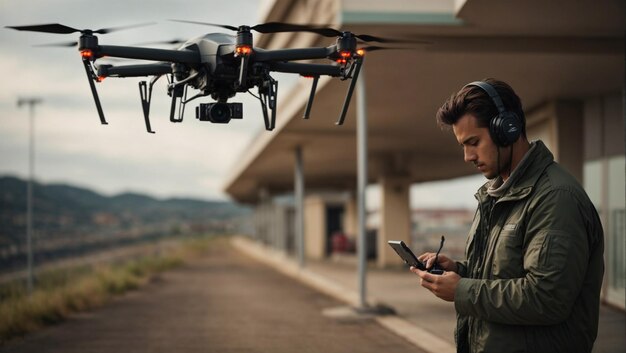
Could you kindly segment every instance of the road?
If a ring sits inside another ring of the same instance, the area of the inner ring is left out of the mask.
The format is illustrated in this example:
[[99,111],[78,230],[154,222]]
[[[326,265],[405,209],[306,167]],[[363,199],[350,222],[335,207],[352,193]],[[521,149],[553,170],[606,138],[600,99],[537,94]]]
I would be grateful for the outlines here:
[[203,258],[181,268],[165,273],[140,290],[123,296],[94,311],[75,315],[65,322],[12,341],[0,348],[0,352],[66,352],[94,352],[301,352],[346,353],[369,352],[404,353],[421,351],[404,339],[390,332],[371,319],[361,320],[340,320],[323,315],[322,310],[342,306],[340,302],[313,290],[233,250],[227,242],[217,242]]

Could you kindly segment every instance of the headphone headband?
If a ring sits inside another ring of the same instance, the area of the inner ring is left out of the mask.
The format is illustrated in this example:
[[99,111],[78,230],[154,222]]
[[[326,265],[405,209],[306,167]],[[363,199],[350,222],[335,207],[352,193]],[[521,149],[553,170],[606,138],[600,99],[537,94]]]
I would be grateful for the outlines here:
[[501,98],[493,86],[485,82],[481,81],[475,81],[466,85],[465,87],[471,86],[475,86],[479,87],[488,94],[493,101],[500,114],[502,114],[506,112],[503,102]]

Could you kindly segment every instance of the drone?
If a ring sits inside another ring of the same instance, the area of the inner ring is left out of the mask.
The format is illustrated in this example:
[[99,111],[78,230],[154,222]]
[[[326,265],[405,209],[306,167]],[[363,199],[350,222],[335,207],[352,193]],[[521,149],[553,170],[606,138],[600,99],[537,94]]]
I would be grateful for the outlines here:
[[[224,33],[212,33],[187,40],[177,49],[164,49],[128,46],[100,45],[97,35],[150,24],[144,24],[95,30],[74,28],[57,23],[25,26],[6,26],[16,30],[61,34],[80,33],[79,41],[46,45],[51,46],[78,47],[101,123],[107,124],[95,84],[108,77],[126,78],[152,76],[139,84],[140,97],[147,133],[154,133],[150,121],[150,108],[153,86],[161,77],[166,76],[168,81],[167,92],[171,98],[170,121],[176,123],[182,122],[186,104],[198,98],[210,96],[215,103],[200,103],[195,109],[197,120],[226,125],[230,120],[243,118],[243,103],[231,103],[227,101],[238,93],[250,93],[260,101],[266,130],[270,131],[275,129],[278,81],[271,76],[272,72],[295,74],[312,78],[313,82],[303,118],[309,119],[319,77],[328,76],[351,81],[336,125],[343,124],[366,52],[384,49],[407,49],[403,48],[372,46],[357,47],[362,42],[397,43],[425,43],[420,41],[384,38],[338,30],[330,27],[272,22],[250,26],[235,26],[183,20],[170,20],[179,22],[218,27],[236,32],[236,35]],[[335,43],[327,47],[298,48],[270,50],[254,47],[252,31],[263,33],[296,32],[309,32],[336,39]],[[97,60],[105,57],[145,60],[152,63],[128,65],[95,64]],[[328,59],[330,64],[304,63],[298,61]],[[188,97],[189,88],[196,90],[198,94]],[[177,44],[183,41],[174,40],[160,44]],[[256,87],[259,95],[254,95],[250,90]]]

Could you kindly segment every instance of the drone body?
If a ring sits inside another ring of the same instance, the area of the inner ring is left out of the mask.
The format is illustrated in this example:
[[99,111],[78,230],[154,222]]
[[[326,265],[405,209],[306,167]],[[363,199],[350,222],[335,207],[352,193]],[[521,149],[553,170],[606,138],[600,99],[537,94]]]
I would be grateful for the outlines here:
[[[272,72],[293,73],[313,78],[312,90],[305,111],[304,119],[309,117],[319,76],[325,75],[351,81],[337,125],[343,123],[362,63],[364,52],[388,48],[373,46],[357,49],[357,40],[387,42],[407,42],[379,38],[367,35],[357,35],[328,28],[280,23],[267,23],[251,27],[245,26],[236,27],[188,21],[177,21],[222,27],[238,34],[213,33],[188,40],[176,50],[126,46],[100,45],[97,34],[105,34],[122,28],[91,30],[80,30],[59,24],[8,27],[19,30],[66,34],[77,32],[82,33],[78,42],[64,43],[59,46],[78,46],[101,122],[107,125],[95,84],[107,77],[135,77],[152,76],[149,80],[139,82],[140,97],[147,131],[153,133],[149,116],[153,85],[161,76],[168,76],[168,94],[171,98],[170,121],[182,123],[185,105],[196,98],[210,96],[216,103],[201,104],[196,107],[196,119],[218,123],[227,123],[232,119],[243,118],[243,109],[241,103],[227,103],[238,93],[245,93],[256,87],[258,91],[258,98],[261,102],[266,130],[273,130],[275,126],[278,82],[270,76]],[[337,38],[335,44],[326,47],[268,50],[253,47],[253,38],[251,30],[266,33],[306,31]],[[95,62],[102,57],[112,57],[153,61],[146,64],[117,66],[106,64],[96,66]],[[331,64],[312,64],[297,61],[329,58]],[[189,89],[198,91],[195,95],[188,97]]]

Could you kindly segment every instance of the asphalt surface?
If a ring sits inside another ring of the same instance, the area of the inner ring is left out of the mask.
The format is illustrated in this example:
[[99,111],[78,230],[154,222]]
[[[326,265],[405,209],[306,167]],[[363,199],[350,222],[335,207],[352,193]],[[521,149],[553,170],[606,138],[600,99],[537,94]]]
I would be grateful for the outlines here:
[[63,323],[11,341],[0,348],[0,352],[96,352],[325,352],[387,352],[422,352],[411,343],[382,327],[373,319],[339,319],[323,315],[322,311],[344,305],[236,251],[225,242],[220,242],[211,248],[208,255],[187,266],[163,274],[141,290],[129,293],[94,311],[75,315]]

